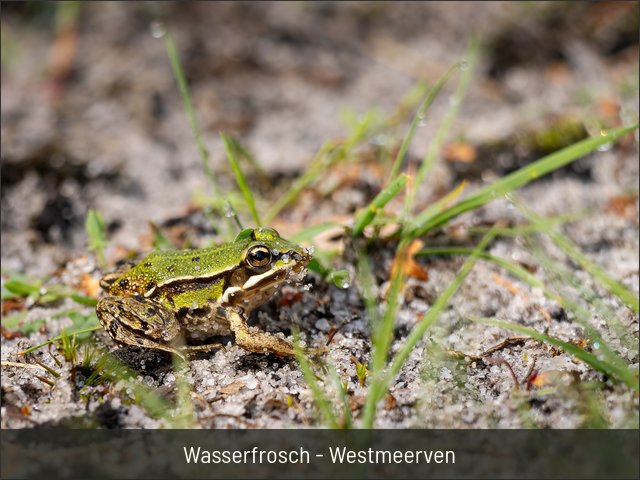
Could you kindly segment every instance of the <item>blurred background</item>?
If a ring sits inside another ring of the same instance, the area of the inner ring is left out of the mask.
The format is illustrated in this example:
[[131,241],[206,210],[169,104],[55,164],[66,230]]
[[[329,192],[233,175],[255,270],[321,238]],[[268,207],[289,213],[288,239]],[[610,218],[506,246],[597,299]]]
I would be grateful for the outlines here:
[[[308,164],[325,141],[345,138],[355,120],[368,112],[380,118],[396,118],[397,138],[372,134],[363,147],[396,149],[417,104],[411,95],[420,82],[431,84],[464,55],[472,34],[483,47],[476,71],[431,183],[434,190],[419,192],[423,205],[438,198],[462,180],[485,181],[507,173],[544,154],[605,128],[638,121],[638,5],[634,2],[485,2],[407,2],[210,2],[195,3],[149,2],[2,3],[1,153],[2,157],[2,267],[41,274],[59,266],[70,255],[85,251],[84,217],[91,207],[104,214],[113,244],[128,249],[148,250],[148,220],[168,228],[185,220],[201,239],[215,238],[216,230],[199,212],[210,192],[163,41],[165,28],[174,37],[215,174],[222,187],[234,183],[218,132],[231,134],[253,155],[268,177],[262,195],[273,200]],[[365,168],[330,173],[272,223],[286,233],[299,225],[347,217],[370,200],[387,179],[370,164]],[[558,173],[581,181],[606,183],[636,193],[631,205],[637,204],[638,172],[635,154],[608,158],[606,167],[586,160]],[[438,98],[413,143],[408,158],[409,168],[423,156],[446,110],[456,82],[449,83]]]

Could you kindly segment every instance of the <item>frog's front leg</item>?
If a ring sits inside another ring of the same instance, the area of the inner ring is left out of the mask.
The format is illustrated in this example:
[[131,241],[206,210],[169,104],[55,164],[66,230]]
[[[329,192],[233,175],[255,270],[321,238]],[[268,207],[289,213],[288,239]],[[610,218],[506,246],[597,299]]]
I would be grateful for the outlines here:
[[269,334],[262,332],[251,332],[249,329],[242,311],[238,309],[229,307],[225,311],[225,315],[235,336],[236,344],[248,351],[258,353],[265,353],[269,352],[281,357],[295,357],[295,349],[289,342]]
[[179,350],[189,350],[181,347],[182,340],[179,322],[172,311],[167,309],[154,300],[139,296],[129,297],[107,296],[99,301],[96,308],[97,315],[104,328],[117,343],[160,350],[176,354],[184,359],[184,354]]

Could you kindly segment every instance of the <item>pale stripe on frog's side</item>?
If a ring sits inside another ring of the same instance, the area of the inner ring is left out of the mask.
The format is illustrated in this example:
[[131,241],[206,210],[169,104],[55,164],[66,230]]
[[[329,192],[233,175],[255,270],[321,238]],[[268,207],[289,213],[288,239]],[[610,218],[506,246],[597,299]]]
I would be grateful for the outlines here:
[[[235,336],[237,344],[248,351],[270,353],[285,357],[295,355],[293,346],[284,340],[262,332],[250,331],[245,321],[253,309],[264,303],[284,282],[297,283],[302,280],[311,257],[310,250],[282,239],[274,229],[265,227],[242,231],[232,243],[220,247],[176,252],[153,252],[138,264],[119,275],[106,276],[102,284],[109,295],[99,300],[96,310],[102,325],[117,343],[172,352],[184,357],[183,353],[219,348],[219,344],[185,346],[193,332],[193,338],[199,338],[210,325],[211,335],[217,334],[220,321],[227,324]],[[178,276],[168,277],[170,270],[179,271]],[[200,265],[205,266],[199,275]]]
[[144,297],[151,297],[157,288],[178,283],[182,283],[186,281],[193,280],[213,280],[228,272],[232,271],[237,267],[231,266],[224,270],[221,270],[213,274],[206,275],[200,276],[183,276],[165,280],[165,281],[158,284],[154,285],[151,289],[144,293]]

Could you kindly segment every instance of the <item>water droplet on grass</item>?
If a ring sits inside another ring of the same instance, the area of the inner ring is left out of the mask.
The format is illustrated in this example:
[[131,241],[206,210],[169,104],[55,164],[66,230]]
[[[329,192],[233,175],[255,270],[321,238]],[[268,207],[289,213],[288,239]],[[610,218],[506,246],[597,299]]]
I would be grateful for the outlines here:
[[350,287],[350,273],[346,270],[339,270],[331,272],[329,276],[330,280],[339,288],[346,289]]
[[166,28],[163,22],[158,21],[154,21],[153,23],[152,21],[150,28],[151,34],[153,38],[159,38],[157,39],[164,37],[166,33]]
[[224,215],[226,218],[230,218],[234,217],[235,213],[233,209],[229,203],[225,203],[224,208]]

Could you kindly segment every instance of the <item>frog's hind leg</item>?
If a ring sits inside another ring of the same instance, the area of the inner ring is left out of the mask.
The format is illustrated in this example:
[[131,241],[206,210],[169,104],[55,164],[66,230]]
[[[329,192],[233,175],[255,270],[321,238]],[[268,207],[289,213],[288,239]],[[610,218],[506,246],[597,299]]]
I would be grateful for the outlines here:
[[159,350],[174,353],[184,360],[185,356],[180,350],[180,329],[179,324],[174,314],[153,300],[139,296],[129,297],[122,297],[109,296],[101,298],[96,307],[97,316],[104,328],[117,343],[122,344]]
[[295,357],[295,350],[292,344],[284,340],[264,332],[251,332],[241,312],[232,308],[228,308],[225,313],[231,329],[235,336],[235,341],[239,346],[248,351],[258,353],[273,353],[280,357]]

